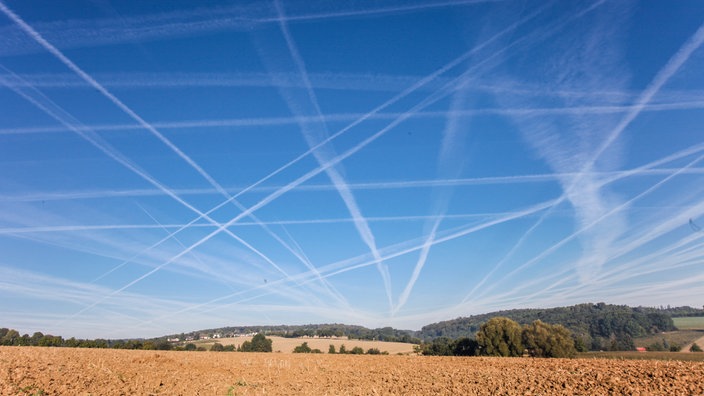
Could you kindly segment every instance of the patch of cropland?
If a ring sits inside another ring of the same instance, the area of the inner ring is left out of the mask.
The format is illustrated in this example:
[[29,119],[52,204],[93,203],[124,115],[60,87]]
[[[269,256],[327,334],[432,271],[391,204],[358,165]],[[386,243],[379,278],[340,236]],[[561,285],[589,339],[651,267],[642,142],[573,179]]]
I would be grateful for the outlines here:
[[387,356],[236,353],[148,351],[66,348],[0,347],[0,395],[63,394],[189,394],[236,395],[342,394],[353,395],[386,394],[482,395],[487,394],[517,395],[534,394],[638,394],[657,395],[704,394],[704,362],[583,359],[534,359],[520,358]]
[[686,317],[673,317],[673,321],[676,327],[681,330],[704,330],[704,316],[688,316]]

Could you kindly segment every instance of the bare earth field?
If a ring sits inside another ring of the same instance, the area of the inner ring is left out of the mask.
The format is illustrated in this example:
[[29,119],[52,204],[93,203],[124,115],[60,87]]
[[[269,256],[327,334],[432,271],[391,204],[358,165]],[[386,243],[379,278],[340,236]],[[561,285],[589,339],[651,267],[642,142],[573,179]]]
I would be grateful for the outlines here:
[[622,394],[636,395],[681,395],[704,394],[704,362],[579,359],[484,358],[434,357],[385,355],[354,355],[148,351],[21,347],[0,347],[0,395],[239,395],[282,395],[287,394],[340,395],[403,394],[524,395],[552,394],[583,395]]

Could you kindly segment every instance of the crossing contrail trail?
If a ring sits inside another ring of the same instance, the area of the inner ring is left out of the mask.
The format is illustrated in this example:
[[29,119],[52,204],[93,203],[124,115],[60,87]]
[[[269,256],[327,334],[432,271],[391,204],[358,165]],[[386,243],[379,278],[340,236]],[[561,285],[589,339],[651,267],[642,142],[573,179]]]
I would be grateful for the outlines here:
[[[308,75],[305,64],[290,33],[285,20],[285,14],[283,6],[279,0],[275,0],[274,4],[280,19],[279,26],[286,43],[287,49],[305,89],[307,98],[298,103],[292,103],[289,96],[283,87],[279,88],[294,113],[301,113],[298,109],[306,106],[306,101],[310,106],[314,121],[310,123],[299,123],[302,132],[310,148],[315,147],[321,140],[325,140],[330,137],[322,112]],[[393,304],[390,273],[386,264],[381,260],[374,236],[358,205],[356,200],[345,179],[337,169],[339,165],[326,168],[326,172],[345,204],[354,222],[355,227],[362,240],[369,248],[374,258],[378,260],[377,267],[382,279],[390,310],[393,310]],[[321,165],[328,161],[336,155],[334,148],[329,144],[314,150],[313,155]]]
[[[416,105],[393,121],[384,128],[371,135],[353,147],[324,165],[308,172],[292,182],[263,199],[226,223],[220,225],[217,229],[169,260],[119,289],[114,291],[113,295],[117,294],[158,271],[165,266],[176,260],[207,241],[215,235],[244,217],[273,201],[293,188],[322,172],[328,167],[333,166],[354,154],[412,116],[413,114],[443,98],[452,87],[454,81],[464,77],[473,70],[469,70],[462,75],[446,84],[443,88]],[[436,76],[443,73],[461,62],[480,47],[477,47],[429,76],[395,97],[368,113],[370,116],[407,95],[415,89]],[[314,150],[314,148],[268,175],[242,192],[255,187]],[[498,56],[509,48],[527,39],[522,38],[496,52],[477,67]],[[333,139],[366,119],[362,118],[322,142],[318,147]],[[553,32],[571,20],[568,19],[554,26],[548,31]],[[540,9],[527,17],[518,22],[523,23],[543,11]],[[604,2],[600,2],[586,9],[581,15]],[[507,29],[494,36],[494,38],[507,33]],[[229,203],[227,199],[222,205]]]
[[[617,126],[610,131],[607,137],[592,155],[586,163],[581,166],[581,170],[569,185],[564,188],[563,197],[567,197],[577,189],[586,174],[590,172],[599,158],[608,148],[624,131],[643,110],[647,104],[692,55],[704,42],[704,23],[687,40],[680,48],[659,71],[650,83],[639,96],[629,112],[623,117]],[[547,211],[537,221],[519,240],[509,254],[513,253],[518,245],[524,242],[529,235],[551,214],[552,209]],[[496,265],[489,274],[493,274],[496,270]],[[517,268],[526,268],[526,263]],[[503,263],[508,255],[498,263]],[[486,276],[481,283],[486,282]],[[592,220],[589,224],[596,224]],[[534,259],[527,262],[534,263]],[[604,218],[603,214],[599,219]],[[516,269],[510,272],[515,273]]]
[[[94,88],[106,97],[114,104],[138,123],[142,127],[147,130],[168,147],[187,163],[221,194],[230,202],[234,204],[240,211],[246,208],[238,202],[215,180],[201,167],[193,160],[162,134],[111,93],[103,86],[69,59],[60,51],[45,39],[22,19],[0,1],[0,9],[17,24],[31,37]],[[263,229],[286,249],[300,259],[300,256],[296,255],[293,249],[275,234],[254,215],[250,214],[253,220],[261,225]],[[236,236],[229,230],[224,231],[230,235],[262,257],[274,267],[281,272],[281,268],[252,246]]]
[[[108,156],[138,175],[178,202],[199,215],[198,219],[203,218],[210,222],[215,226],[220,225],[206,214],[189,204],[158,181],[144,171],[140,169],[128,159],[96,135],[73,127],[74,123],[80,125],[78,121],[48,98],[36,90],[34,96],[24,90],[17,87],[11,89],[47,114],[74,131],[79,135]],[[283,269],[263,253],[233,233],[228,228],[223,231],[259,256],[285,276],[290,277]],[[125,261],[93,280],[97,281],[127,264],[144,253],[173,236],[174,233]],[[96,306],[101,302],[118,293],[113,293],[95,302],[90,306],[86,307],[66,320],[77,316]],[[4,69],[9,72],[4,66],[0,65]],[[177,232],[185,228],[181,227]],[[156,272],[152,270],[149,274]]]
[[[442,89],[437,91],[420,102],[394,120],[385,127],[360,142],[355,146],[326,163],[310,171],[283,187],[277,190],[246,210],[220,226],[215,230],[166,262],[114,292],[116,294],[128,288],[156,272],[173,261],[206,242],[224,229],[232,225],[251,213],[267,205],[274,200],[306,181],[323,172],[329,167],[334,166],[357,152],[406,120],[411,117],[417,112],[441,99],[451,91],[456,81],[461,81],[477,68],[518,43],[523,42],[527,38],[521,38],[499,51],[495,51],[491,56],[445,84]],[[360,123],[364,121],[365,117],[370,116],[401,99],[437,76],[459,64],[482,46],[478,46],[451,62],[400,94],[374,109],[361,118],[331,136],[306,152],[258,181],[239,193],[241,194],[257,186],[287,168],[323,145]],[[541,8],[517,23],[511,25],[510,30],[505,29],[484,44],[486,44],[513,29],[521,23],[523,23],[539,14],[545,8]],[[605,1],[600,1],[582,11],[575,18],[579,17],[601,5]],[[557,24],[548,31],[553,33],[573,19],[568,19]],[[225,205],[229,201],[225,201],[220,205]]]

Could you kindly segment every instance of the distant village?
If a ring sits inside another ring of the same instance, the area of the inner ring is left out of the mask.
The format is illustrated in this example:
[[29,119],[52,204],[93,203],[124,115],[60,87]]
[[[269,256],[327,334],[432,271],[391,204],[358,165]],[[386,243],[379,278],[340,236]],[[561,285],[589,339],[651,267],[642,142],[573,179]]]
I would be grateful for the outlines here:
[[258,333],[255,332],[251,332],[247,333],[200,333],[191,335],[187,335],[182,337],[174,337],[166,339],[169,342],[176,343],[184,341],[186,342],[200,340],[207,340],[225,338],[248,337],[252,337]]

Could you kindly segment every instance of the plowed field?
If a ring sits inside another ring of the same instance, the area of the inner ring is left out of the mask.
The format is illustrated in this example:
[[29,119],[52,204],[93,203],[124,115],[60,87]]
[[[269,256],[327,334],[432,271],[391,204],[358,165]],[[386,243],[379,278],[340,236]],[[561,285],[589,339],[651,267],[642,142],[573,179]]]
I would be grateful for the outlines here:
[[704,363],[696,362],[581,359],[471,358],[359,355],[303,355],[268,353],[135,351],[56,348],[0,347],[0,394],[5,395],[236,395],[282,395],[286,394],[335,395],[407,394],[416,395],[452,394],[457,395],[537,395],[544,394],[589,395],[621,394],[638,395],[704,395]]

